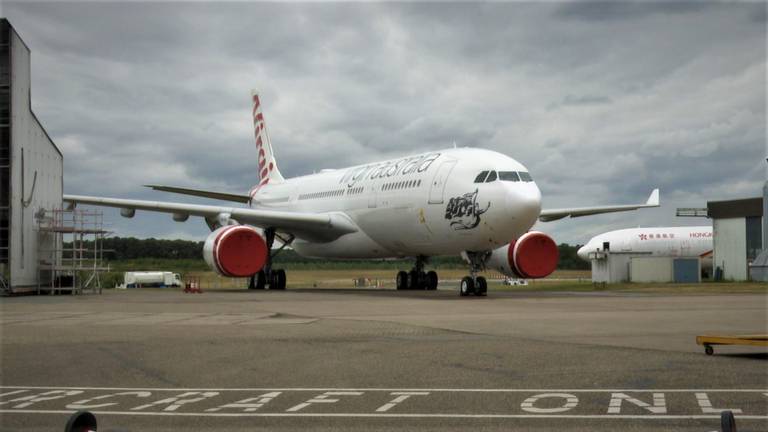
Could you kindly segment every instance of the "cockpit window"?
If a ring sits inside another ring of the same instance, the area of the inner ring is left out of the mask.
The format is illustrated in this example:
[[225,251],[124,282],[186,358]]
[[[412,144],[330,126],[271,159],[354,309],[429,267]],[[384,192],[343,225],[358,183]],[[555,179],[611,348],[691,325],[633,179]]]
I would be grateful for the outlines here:
[[517,172],[511,171],[499,171],[498,174],[499,180],[503,181],[507,181],[516,182],[520,181],[520,178]]
[[528,172],[519,172],[519,175],[522,181],[527,182],[531,182],[533,181],[532,178]]
[[492,182],[496,180],[497,179],[497,175],[496,171],[491,171],[485,181],[486,182]]
[[488,171],[483,171],[477,176],[474,182],[475,183],[480,183],[484,182],[486,177],[488,173]]

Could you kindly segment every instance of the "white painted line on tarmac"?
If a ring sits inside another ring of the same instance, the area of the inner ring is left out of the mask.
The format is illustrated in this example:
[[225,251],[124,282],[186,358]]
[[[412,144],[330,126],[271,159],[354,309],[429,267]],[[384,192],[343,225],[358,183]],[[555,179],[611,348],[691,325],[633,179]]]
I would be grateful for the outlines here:
[[640,393],[663,392],[673,393],[678,392],[686,393],[695,392],[719,392],[752,393],[766,392],[768,389],[505,389],[501,388],[491,389],[439,388],[435,389],[425,388],[343,388],[321,387],[284,387],[228,388],[166,388],[122,387],[91,387],[69,386],[64,387],[46,386],[0,386],[0,389],[26,389],[35,390],[39,389],[50,390],[89,390],[122,391],[209,391],[232,392],[267,391],[351,391],[388,392],[481,392],[522,393],[561,392],[566,393],[570,392],[589,393],[635,392]]
[[[198,413],[176,412],[134,412],[112,411],[91,411],[97,415],[120,415],[200,417],[350,417],[373,418],[377,417],[386,418],[446,418],[529,419],[551,418],[556,419],[655,419],[678,420],[720,419],[720,415],[579,415],[535,414],[465,414],[443,413],[403,413],[399,414],[377,413]],[[53,414],[73,414],[75,410],[0,410],[0,413]],[[761,420],[768,419],[768,415],[744,415],[736,417],[740,420]]]
[[[264,388],[230,389],[139,388],[0,386],[0,414],[65,414],[77,409],[93,410],[95,414],[120,415],[208,417],[317,417],[519,419],[547,418],[560,419],[717,419],[723,410],[730,410],[746,420],[768,420],[766,390],[724,389],[616,390],[590,389],[557,390],[553,389],[392,389]],[[462,413],[466,406],[477,406],[472,411]]]

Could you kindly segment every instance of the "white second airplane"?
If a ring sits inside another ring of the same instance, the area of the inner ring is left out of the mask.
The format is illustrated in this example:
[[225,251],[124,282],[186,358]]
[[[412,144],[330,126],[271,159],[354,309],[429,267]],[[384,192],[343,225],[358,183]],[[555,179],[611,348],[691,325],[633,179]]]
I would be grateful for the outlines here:
[[[287,276],[283,270],[272,268],[272,259],[287,244],[300,254],[311,257],[346,259],[415,257],[415,264],[410,272],[397,272],[396,283],[398,289],[437,289],[438,276],[434,271],[424,272],[429,257],[461,254],[469,264],[470,274],[462,279],[459,290],[461,295],[486,295],[487,281],[476,273],[486,268],[493,268],[509,276],[532,278],[544,278],[556,269],[559,249],[547,234],[530,230],[538,219],[542,221],[659,206],[659,189],[654,190],[645,204],[603,206],[541,210],[541,193],[526,167],[508,156],[489,150],[466,148],[440,150],[337,170],[324,170],[317,174],[285,179],[280,173],[266,129],[258,95],[252,95],[256,147],[258,154],[259,183],[246,195],[231,194],[150,184],[153,189],[247,204],[248,208],[67,195],[63,199],[71,205],[82,204],[117,207],[125,217],[133,217],[136,210],[172,213],[175,221],[184,222],[191,216],[203,217],[212,231],[205,242],[203,253],[205,261],[218,273],[231,277],[250,277],[251,289],[285,289]],[[273,249],[276,237],[284,246]]]
[[713,230],[711,226],[688,226],[682,227],[634,228],[617,230],[604,233],[594,237],[578,250],[577,254],[584,260],[590,261],[590,253],[617,252],[639,254],[661,257],[701,258],[702,269],[711,269],[713,262],[712,256],[713,246]]

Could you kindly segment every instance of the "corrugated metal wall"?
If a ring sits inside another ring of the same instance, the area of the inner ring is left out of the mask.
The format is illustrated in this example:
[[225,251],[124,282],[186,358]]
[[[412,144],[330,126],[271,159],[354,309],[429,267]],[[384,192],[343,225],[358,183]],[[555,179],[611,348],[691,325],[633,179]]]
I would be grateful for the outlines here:
[[9,258],[10,252],[9,248],[10,232],[10,198],[11,194],[10,175],[10,111],[11,107],[10,88],[11,84],[10,77],[10,26],[6,20],[0,20],[0,269],[3,279],[9,280]]
[[10,182],[11,192],[10,281],[14,290],[26,286],[37,286],[39,257],[38,250],[52,249],[52,244],[38,244],[35,214],[41,209],[59,208],[62,204],[63,182],[63,158],[38,121],[31,109],[30,51],[15,32],[11,31],[10,41],[11,55],[11,174]]
[[746,226],[744,218],[728,218],[726,219],[716,219],[713,221],[714,243],[714,269],[720,267],[723,272],[723,278],[726,279],[740,281],[747,280],[747,260],[746,253],[747,249],[746,238]]

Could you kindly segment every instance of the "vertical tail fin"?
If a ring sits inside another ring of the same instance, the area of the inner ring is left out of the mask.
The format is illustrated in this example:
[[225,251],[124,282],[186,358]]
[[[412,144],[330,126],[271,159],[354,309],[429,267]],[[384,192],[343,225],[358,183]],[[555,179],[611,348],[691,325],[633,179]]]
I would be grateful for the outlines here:
[[285,181],[279,170],[275,159],[273,149],[267,132],[261,107],[258,93],[254,90],[252,93],[254,134],[258,156],[259,187],[263,186],[269,183],[280,183]]

